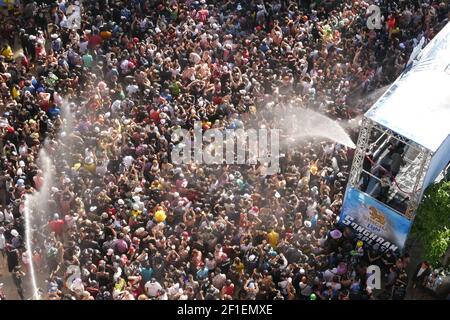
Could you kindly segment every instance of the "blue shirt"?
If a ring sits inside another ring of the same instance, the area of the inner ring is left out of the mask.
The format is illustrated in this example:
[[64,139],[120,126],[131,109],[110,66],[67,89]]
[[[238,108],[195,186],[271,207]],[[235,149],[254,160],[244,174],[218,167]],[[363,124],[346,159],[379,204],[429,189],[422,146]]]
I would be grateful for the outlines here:
[[209,268],[205,267],[204,268],[199,270],[197,273],[197,277],[200,279],[206,278],[208,274],[208,269]]
[[121,10],[121,15],[125,17],[128,20],[130,20],[131,15],[131,11],[126,8],[125,8]]
[[260,51],[262,51],[264,53],[268,51],[269,49],[268,45],[264,43],[260,46]]
[[31,86],[26,87],[24,91],[27,92],[25,91],[29,91],[30,93],[34,95],[36,92],[36,91],[35,87],[34,87],[30,85]]
[[55,119],[59,114],[60,116],[60,109],[58,107],[54,106],[53,106],[49,108],[48,111],[49,116],[51,119]]
[[152,279],[153,271],[153,269],[151,267],[147,269],[142,267],[140,270],[142,277],[144,283],[146,283]]

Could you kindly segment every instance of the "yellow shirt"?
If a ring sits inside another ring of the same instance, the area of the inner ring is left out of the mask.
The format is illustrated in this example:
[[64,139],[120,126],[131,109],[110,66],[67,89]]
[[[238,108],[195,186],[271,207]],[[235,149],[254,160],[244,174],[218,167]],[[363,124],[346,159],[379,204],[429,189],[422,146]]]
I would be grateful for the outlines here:
[[20,91],[18,90],[14,87],[12,89],[12,95],[13,99],[14,99],[20,96]]
[[237,272],[242,274],[244,269],[244,265],[241,261],[240,263],[236,264],[235,265]]
[[85,162],[84,167],[87,171],[88,171],[92,173],[95,173],[96,167],[96,165],[94,163],[90,164],[86,164]]
[[118,283],[115,284],[114,288],[119,291],[122,291],[126,285],[126,283],[124,279],[122,278],[121,278]]
[[5,59],[12,59],[13,55],[13,54],[12,50],[10,46],[6,46],[6,47],[2,49],[1,54],[1,55],[5,57]]
[[276,232],[272,230],[267,236],[269,244],[273,247],[271,248],[276,248],[277,245],[279,240],[279,234]]

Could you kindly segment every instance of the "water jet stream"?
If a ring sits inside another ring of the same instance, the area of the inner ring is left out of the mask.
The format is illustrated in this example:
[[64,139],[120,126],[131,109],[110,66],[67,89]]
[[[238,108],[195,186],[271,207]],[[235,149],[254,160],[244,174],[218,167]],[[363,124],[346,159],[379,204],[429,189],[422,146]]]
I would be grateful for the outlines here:
[[354,143],[339,122],[331,119],[315,111],[299,107],[295,107],[291,105],[283,108],[271,108],[270,106],[262,112],[265,113],[264,117],[272,120],[274,125],[281,129],[287,139],[279,142],[282,144],[294,145],[302,141],[306,138],[311,138],[318,137],[325,138],[353,149],[356,147]]
[[[36,272],[33,260],[33,250],[37,249],[33,247],[33,236],[35,231],[39,232],[47,226],[48,220],[48,201],[50,197],[51,190],[54,185],[53,177],[56,169],[51,157],[47,152],[45,148],[45,141],[38,155],[39,166],[42,171],[42,186],[32,194],[26,195],[24,205],[25,229],[25,243],[27,252],[29,256],[29,260],[31,283],[33,294],[31,299],[39,299],[39,287],[37,282]],[[68,103],[64,101],[61,107],[61,115],[62,125],[58,134],[58,139],[60,143],[53,154],[54,157],[60,161],[62,157],[68,158],[70,153],[69,139],[73,130],[74,120]]]

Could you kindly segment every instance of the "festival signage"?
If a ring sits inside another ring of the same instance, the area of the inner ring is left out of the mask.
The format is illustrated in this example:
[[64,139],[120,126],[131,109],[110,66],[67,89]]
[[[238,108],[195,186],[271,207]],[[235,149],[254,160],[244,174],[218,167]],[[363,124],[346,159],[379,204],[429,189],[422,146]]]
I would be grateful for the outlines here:
[[351,228],[354,232],[357,238],[363,241],[364,243],[372,246],[377,245],[382,252],[391,251],[402,250],[411,226],[411,221],[406,218],[387,206],[355,188],[349,187],[347,190],[342,208],[339,222],[343,225]]

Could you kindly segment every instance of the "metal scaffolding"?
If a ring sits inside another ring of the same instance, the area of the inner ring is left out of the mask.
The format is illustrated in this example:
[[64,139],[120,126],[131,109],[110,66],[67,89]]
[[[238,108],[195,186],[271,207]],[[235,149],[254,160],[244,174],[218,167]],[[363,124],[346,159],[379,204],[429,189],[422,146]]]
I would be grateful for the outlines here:
[[361,128],[358,139],[353,161],[351,170],[349,176],[349,185],[353,187],[357,188],[359,183],[365,156],[366,156],[366,150],[369,144],[370,136],[373,127],[373,123],[369,118],[364,117],[361,124]]
[[424,157],[422,162],[420,166],[419,173],[414,186],[413,191],[409,199],[408,205],[408,209],[406,215],[410,220],[414,220],[415,215],[415,211],[418,207],[420,203],[421,199],[421,193],[422,185],[424,181],[424,178],[431,161],[432,154],[429,150],[423,149]]
[[[367,151],[381,143],[377,150],[377,158],[383,152],[383,148],[394,139],[407,146],[409,153],[413,154],[416,162],[406,159],[405,162],[411,167],[418,168],[417,173],[410,177],[406,176],[408,180],[407,186],[399,183],[393,177],[394,183],[391,188],[391,198],[400,195],[407,201],[407,207],[405,212],[400,212],[386,203],[384,204],[410,220],[414,220],[414,213],[420,203],[420,199],[423,181],[432,157],[432,152],[412,141],[405,138],[375,122],[364,116],[362,122],[348,183],[352,187],[364,192],[360,187],[363,173],[369,177],[380,181],[380,179],[370,172],[363,170],[363,167]],[[376,165],[382,167],[380,163]]]

